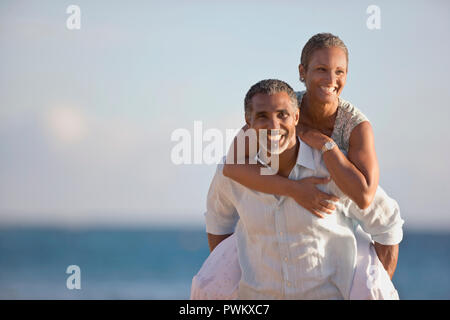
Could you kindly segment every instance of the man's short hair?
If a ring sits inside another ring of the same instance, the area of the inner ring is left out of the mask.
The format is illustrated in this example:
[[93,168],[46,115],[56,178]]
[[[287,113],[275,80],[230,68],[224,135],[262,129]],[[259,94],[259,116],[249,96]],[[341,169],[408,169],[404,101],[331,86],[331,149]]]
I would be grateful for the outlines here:
[[298,103],[297,96],[293,89],[285,82],[280,80],[274,79],[267,79],[258,82],[251,87],[247,93],[244,102],[245,112],[248,116],[252,110],[252,97],[259,93],[270,95],[282,92],[286,92],[290,98],[293,107],[298,109]]

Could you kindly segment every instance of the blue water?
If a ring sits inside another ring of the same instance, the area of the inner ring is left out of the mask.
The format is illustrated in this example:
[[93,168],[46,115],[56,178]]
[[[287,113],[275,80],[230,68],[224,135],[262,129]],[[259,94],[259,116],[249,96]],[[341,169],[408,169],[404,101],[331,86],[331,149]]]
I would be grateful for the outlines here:
[[[0,299],[188,299],[192,277],[201,266],[209,251],[204,230],[155,230],[96,230],[74,231],[51,229],[2,229],[0,233]],[[394,282],[402,299],[450,299],[450,233],[435,234],[431,233],[410,232],[405,234],[400,250],[399,260]],[[65,282],[69,276],[66,272],[68,265],[79,265],[81,272],[81,290],[68,290]]]

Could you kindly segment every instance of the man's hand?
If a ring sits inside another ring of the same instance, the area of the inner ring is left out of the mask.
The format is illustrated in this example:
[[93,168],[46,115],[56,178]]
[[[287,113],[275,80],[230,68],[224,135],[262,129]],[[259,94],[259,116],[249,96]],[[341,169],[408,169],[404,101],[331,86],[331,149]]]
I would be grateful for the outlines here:
[[399,250],[399,245],[385,245],[375,242],[374,245],[377,255],[390,277],[392,279],[393,276],[397,265]]

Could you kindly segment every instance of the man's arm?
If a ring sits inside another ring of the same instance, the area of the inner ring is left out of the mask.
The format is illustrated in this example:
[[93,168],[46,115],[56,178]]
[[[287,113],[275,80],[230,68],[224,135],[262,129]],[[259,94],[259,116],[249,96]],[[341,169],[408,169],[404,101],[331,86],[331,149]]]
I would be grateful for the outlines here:
[[206,229],[210,251],[211,253],[217,245],[228,237],[233,234],[236,225],[239,219],[239,216],[236,208],[234,205],[234,200],[232,186],[229,179],[223,176],[223,164],[219,164],[210,186],[207,197],[207,209],[205,214]]
[[218,235],[207,233],[208,238],[208,242],[210,250],[211,253],[217,245],[227,238],[233,234]]
[[363,210],[358,207],[353,201],[349,200],[348,214],[352,218],[357,220],[365,232],[370,234],[375,244],[375,249],[378,257],[391,278],[393,277],[397,263],[399,249],[398,245],[401,241],[403,236],[402,226],[404,222],[400,215],[400,210],[397,202],[388,196],[381,187],[378,187],[373,201],[367,209]]
[[398,258],[399,250],[399,246],[398,244],[394,245],[385,245],[375,242],[374,245],[377,255],[390,277],[392,279],[396,269]]

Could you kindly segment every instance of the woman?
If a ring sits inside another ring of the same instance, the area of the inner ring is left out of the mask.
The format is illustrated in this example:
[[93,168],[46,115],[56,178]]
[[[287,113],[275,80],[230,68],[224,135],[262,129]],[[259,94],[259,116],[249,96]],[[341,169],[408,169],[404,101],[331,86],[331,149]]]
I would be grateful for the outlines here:
[[[331,34],[317,34],[310,39],[302,50],[301,62],[299,66],[300,80],[306,87],[306,92],[298,93],[300,112],[300,119],[297,131],[301,139],[312,147],[321,150],[327,142],[334,141],[337,146],[324,153],[323,159],[332,179],[345,195],[354,201],[362,210],[368,208],[375,196],[378,187],[379,171],[374,144],[373,131],[366,117],[348,102],[339,97],[345,85],[348,68],[348,51],[342,40]],[[251,189],[266,193],[292,197],[295,201],[321,219],[324,213],[330,214],[336,209],[331,201],[336,200],[334,196],[319,191],[314,185],[329,182],[327,179],[309,178],[297,181],[287,179],[279,175],[267,176],[259,175],[259,165],[239,165],[227,163],[223,171],[224,175]],[[206,283],[214,284],[218,295],[210,297],[223,299],[235,297],[237,285],[240,275],[234,240],[231,236],[221,243],[205,263],[201,271],[202,281],[206,273],[208,279],[200,283],[200,274],[193,278],[192,298],[205,298],[201,292]],[[364,288],[368,265],[380,266],[380,271],[386,280],[393,276],[395,270],[398,251],[398,247],[388,247],[375,243],[375,248],[365,233],[358,229],[356,236],[358,243],[358,266],[354,281],[361,277]],[[385,282],[384,289],[366,292],[367,298],[398,298],[390,280]],[[214,270],[215,267],[226,271]],[[358,291],[357,285],[354,292]]]

